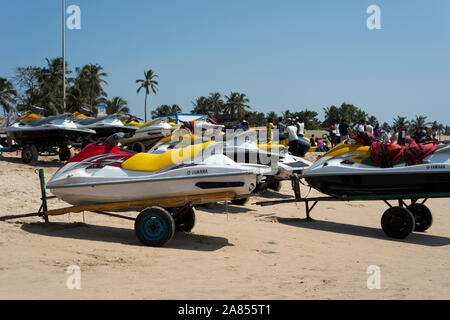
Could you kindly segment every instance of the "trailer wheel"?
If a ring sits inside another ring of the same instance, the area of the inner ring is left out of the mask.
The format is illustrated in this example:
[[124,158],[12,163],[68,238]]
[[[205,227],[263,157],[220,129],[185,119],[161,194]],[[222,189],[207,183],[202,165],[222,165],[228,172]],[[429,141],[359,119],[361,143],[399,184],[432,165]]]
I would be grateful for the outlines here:
[[429,208],[422,204],[416,203],[411,205],[408,208],[414,216],[415,218],[415,231],[419,232],[423,232],[430,228],[433,222],[433,220],[431,212]]
[[415,220],[413,215],[407,208],[399,207],[392,207],[385,211],[382,217],[381,222],[382,228],[385,233],[390,237],[394,238],[401,239],[405,238],[413,232],[415,225]]
[[177,222],[176,225],[176,231],[179,232],[189,232],[193,229],[195,225],[196,219],[195,211],[193,207],[191,207],[185,212],[183,214]]
[[136,152],[141,153],[146,151],[145,145],[144,144],[140,142],[137,142],[132,145],[132,150]]
[[21,156],[22,156],[22,161],[26,164],[28,164],[34,162],[38,159],[39,154],[36,146],[34,145],[25,145],[23,148]]
[[59,159],[62,161],[67,161],[72,158],[75,154],[73,149],[68,147],[67,145],[62,145],[64,146],[60,146],[58,156],[59,154]]
[[158,207],[149,207],[140,212],[135,221],[135,232],[138,238],[144,245],[156,247],[161,247],[173,237],[175,230],[175,223],[172,217],[165,209]]
[[235,199],[231,200],[231,203],[235,205],[243,206],[249,201],[249,197],[245,198]]

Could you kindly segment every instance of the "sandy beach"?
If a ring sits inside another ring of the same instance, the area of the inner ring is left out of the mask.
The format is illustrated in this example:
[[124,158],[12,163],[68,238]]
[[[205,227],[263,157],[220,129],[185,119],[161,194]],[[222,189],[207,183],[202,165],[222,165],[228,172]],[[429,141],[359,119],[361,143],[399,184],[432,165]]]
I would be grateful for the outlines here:
[[[277,206],[261,207],[252,204],[258,200],[291,197],[292,193],[289,182],[285,182],[280,193],[268,192],[251,200],[245,207],[230,205],[226,214],[226,206],[222,204],[197,209],[197,223],[192,233],[177,233],[172,241],[162,248],[143,247],[134,235],[133,222],[101,216],[91,213],[67,215],[51,219],[51,224],[47,225],[38,218],[26,218],[0,223],[0,299],[450,299],[450,199],[437,199],[426,202],[434,216],[434,225],[425,233],[414,233],[405,240],[394,240],[386,237],[380,226],[381,215],[387,208],[383,202],[320,203],[312,213],[315,222],[305,222],[304,204],[286,204]],[[0,216],[35,212],[40,206],[39,180],[35,170],[44,167],[47,180],[53,175],[60,165],[56,158],[44,158],[35,165],[24,165],[17,154],[5,154],[0,159]],[[66,269],[73,264],[81,268],[81,289],[68,290]],[[381,289],[369,290],[367,286],[367,267],[377,265],[381,273]],[[67,206],[59,200],[50,200],[49,207],[56,208]],[[303,187],[302,194],[319,195],[316,191]]]

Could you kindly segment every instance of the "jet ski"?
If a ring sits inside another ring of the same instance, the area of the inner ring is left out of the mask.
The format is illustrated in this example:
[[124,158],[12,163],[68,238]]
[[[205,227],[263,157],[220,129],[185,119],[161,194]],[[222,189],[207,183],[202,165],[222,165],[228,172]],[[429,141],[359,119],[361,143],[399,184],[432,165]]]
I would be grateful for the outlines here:
[[95,130],[96,134],[91,137],[92,142],[102,141],[112,135],[116,133],[123,132],[131,136],[136,132],[137,128],[134,126],[128,126],[124,125],[120,119],[120,115],[116,114],[106,116],[94,118],[85,118],[79,117],[76,119],[81,119],[77,123],[78,128]]
[[157,118],[149,122],[142,124],[138,122],[134,121],[128,121],[127,124],[134,126],[138,129],[133,136],[124,138],[120,142],[124,145],[131,146],[132,150],[138,152],[146,152],[146,146],[151,145],[165,137],[170,135],[173,131],[179,128],[180,126],[173,123],[170,123],[168,118]]
[[285,180],[289,180],[293,174],[302,174],[312,163],[305,159],[289,154],[287,148],[281,144],[277,144],[272,141],[267,143],[257,142],[257,132],[253,130],[249,130],[227,138],[224,147],[224,154],[239,163],[254,163],[266,165],[271,167],[272,171],[266,175],[266,180],[269,188],[279,191],[280,187],[280,181]]
[[237,164],[222,154],[215,153],[215,143],[211,141],[175,150],[169,150],[160,154],[137,153],[122,149],[117,146],[124,134],[115,134],[102,144],[91,144],[61,167],[48,183],[47,188],[58,198],[72,205],[96,204],[146,200],[187,195],[204,195],[225,192],[234,192],[238,198],[249,196],[257,187],[261,180],[261,176],[269,169],[265,166],[253,165],[249,166]]
[[343,144],[339,145],[327,153],[304,172],[303,176],[310,185],[321,192],[335,197],[360,196],[376,196],[403,194],[430,194],[450,192],[450,145],[438,145],[434,142],[425,144],[418,144],[406,146],[400,146],[392,144],[384,144],[379,142],[363,143],[353,136],[353,139],[358,143],[352,144]]
[[[257,133],[253,130],[242,132],[225,137],[226,140],[216,146],[216,150],[220,150],[223,154],[237,163],[249,165],[254,164],[267,166],[271,169],[266,171],[265,176],[266,187],[278,191],[281,186],[280,182],[291,178],[294,173],[300,174],[308,167],[313,164],[302,158],[293,156],[289,154],[284,146],[270,143],[262,143],[258,144],[256,140]],[[181,131],[173,135],[166,137],[152,147],[148,152],[155,154],[163,153],[169,150],[181,148],[201,143],[205,140],[205,136],[203,138],[187,131]]]
[[69,159],[73,154],[73,150],[69,147],[80,145],[91,136],[95,134],[95,130],[80,128],[71,120],[72,114],[63,114],[59,115],[46,117],[39,117],[32,121],[27,117],[21,117],[12,125],[6,129],[7,135],[18,143],[22,148],[22,159],[24,163],[29,163],[37,160],[39,155],[52,155],[59,154],[60,160],[65,161]]

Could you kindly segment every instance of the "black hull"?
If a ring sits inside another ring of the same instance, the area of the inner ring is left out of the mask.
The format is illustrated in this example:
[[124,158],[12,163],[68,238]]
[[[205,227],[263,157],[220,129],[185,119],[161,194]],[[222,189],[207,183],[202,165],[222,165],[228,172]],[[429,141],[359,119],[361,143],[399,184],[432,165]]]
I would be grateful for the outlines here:
[[428,173],[406,174],[400,174],[352,175],[330,176],[305,177],[305,180],[314,188],[325,194],[338,197],[353,196],[393,195],[398,194],[422,194],[445,193],[450,192],[450,172],[444,173]]
[[7,134],[21,146],[30,145],[34,145],[39,148],[55,147],[63,145],[81,145],[85,139],[86,139],[93,134],[86,132],[73,131],[67,130],[28,130],[24,131],[11,132]]
[[99,127],[91,129],[96,131],[96,133],[91,137],[94,141],[108,138],[114,134],[118,133],[123,132],[127,134],[135,133],[136,130],[131,129],[127,128],[117,127],[106,127],[104,128]]

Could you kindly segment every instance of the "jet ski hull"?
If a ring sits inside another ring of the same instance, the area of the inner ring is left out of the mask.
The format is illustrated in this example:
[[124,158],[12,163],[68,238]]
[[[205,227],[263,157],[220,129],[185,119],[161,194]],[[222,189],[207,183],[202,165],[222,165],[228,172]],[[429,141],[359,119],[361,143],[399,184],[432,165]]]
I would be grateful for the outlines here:
[[326,194],[339,197],[350,196],[365,196],[380,195],[407,194],[429,194],[450,192],[450,173],[432,173],[419,172],[415,173],[395,174],[356,174],[329,176],[317,176],[305,177],[305,180],[316,189]]
[[21,130],[10,127],[7,131],[8,136],[12,139],[19,143],[20,145],[33,144],[38,146],[43,145],[48,145],[55,146],[65,144],[73,145],[82,143],[83,139],[86,139],[96,132],[90,130],[66,129],[56,128],[42,129],[36,128],[35,130],[31,129],[27,129]]
[[421,164],[407,166],[406,163],[401,163],[389,168],[382,168],[372,165],[365,164],[369,159],[358,162],[357,157],[367,158],[364,153],[352,152],[348,154],[333,156],[326,156],[315,163],[304,172],[303,176],[310,185],[323,193],[338,197],[349,196],[408,194],[429,194],[450,192],[450,147],[441,147],[431,155],[424,159]]
[[47,189],[60,199],[72,205],[79,205],[147,200],[159,198],[167,198],[188,195],[203,195],[224,192],[233,192],[239,197],[250,194],[257,185],[257,178],[255,174],[244,170],[220,173],[220,168],[213,168],[199,165],[174,170],[168,174],[147,175],[114,167],[106,167],[102,169],[80,169],[70,170],[61,176],[56,175],[47,185]]

